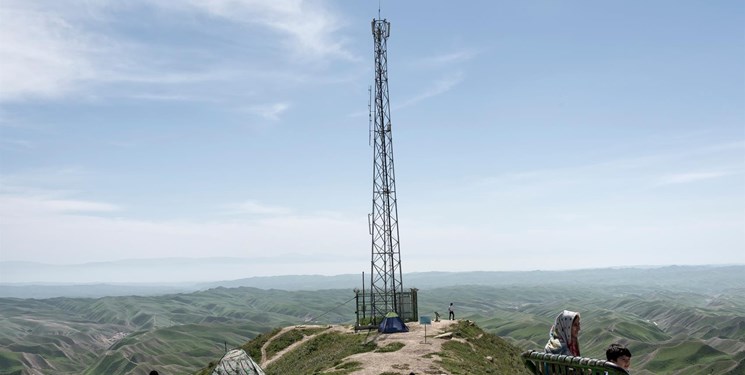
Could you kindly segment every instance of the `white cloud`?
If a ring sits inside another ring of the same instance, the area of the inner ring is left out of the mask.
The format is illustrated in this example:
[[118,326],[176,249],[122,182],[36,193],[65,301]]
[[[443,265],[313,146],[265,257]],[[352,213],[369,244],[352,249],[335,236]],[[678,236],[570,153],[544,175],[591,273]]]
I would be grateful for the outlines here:
[[323,7],[323,2],[298,0],[275,0],[271,1],[257,0],[192,0],[189,5],[207,12],[212,15],[227,19],[239,23],[245,23],[263,26],[287,36],[286,44],[294,50],[294,56],[317,59],[330,57],[334,58],[355,59],[345,48],[343,42],[338,39],[337,32],[342,25],[342,19],[330,10]]
[[456,72],[454,73],[443,77],[436,81],[423,92],[413,97],[406,100],[400,105],[396,106],[396,109],[404,108],[415,104],[427,99],[444,93],[449,91],[463,81],[465,75],[461,72]]
[[[40,261],[50,263],[77,263],[123,259],[174,257],[253,257],[279,256],[300,253],[333,256],[348,256],[348,248],[365,248],[369,243],[364,218],[351,219],[332,215],[289,215],[290,210],[249,201],[239,205],[245,210],[268,214],[258,217],[217,221],[162,221],[131,219],[97,214],[103,212],[114,212],[118,205],[100,202],[58,199],[38,195],[0,194],[0,260]],[[336,269],[333,274],[345,272]]]
[[272,104],[262,105],[257,105],[246,107],[245,110],[250,113],[263,117],[265,119],[275,121],[279,120],[280,115],[286,111],[290,106],[286,103],[276,103]]
[[181,84],[205,82],[226,81],[238,76],[240,73],[235,71],[215,70],[208,71],[186,72],[178,72],[174,73],[168,72],[129,72],[119,71],[100,75],[100,79],[112,82],[123,82],[153,84]]
[[275,206],[263,204],[259,202],[250,200],[233,205],[230,206],[230,213],[235,214],[248,214],[271,215],[283,215],[290,214],[291,210],[285,207]]
[[[265,46],[286,45],[284,61],[354,59],[346,49],[338,30],[343,25],[339,17],[321,2],[230,0],[194,1],[190,3],[134,2],[124,4],[90,1],[72,1],[58,4],[11,0],[0,2],[0,101],[14,101],[32,98],[54,98],[67,97],[73,93],[90,92],[102,85],[117,85],[115,90],[107,90],[105,95],[119,95],[116,90],[153,92],[153,85],[195,85],[203,83],[248,80],[254,88],[258,82],[273,81],[273,87],[277,85],[276,79],[305,80],[314,75],[300,76],[284,71],[274,62],[263,61],[263,57],[254,63],[258,68],[235,67],[234,63],[208,52],[210,47],[184,48],[174,45],[165,50],[146,37],[133,32],[114,32],[120,13],[150,8],[163,13],[164,25],[183,18],[183,11],[205,13],[238,26],[237,39],[256,37],[256,30],[267,31],[278,40],[262,40]],[[191,28],[188,32],[201,33],[200,28]],[[163,101],[163,96],[149,98]]]
[[[31,196],[44,197],[44,199],[63,199],[71,194],[70,191],[61,191],[67,187],[79,185],[81,181],[85,181],[96,177],[90,170],[80,167],[71,166],[67,167],[30,169],[22,173],[8,174],[0,174],[0,194],[10,194],[22,196]],[[36,188],[28,188],[33,185]]]
[[710,172],[700,172],[682,173],[665,175],[660,178],[657,186],[677,184],[683,184],[696,182],[724,177],[733,174],[733,172],[723,171],[712,171]]
[[198,96],[193,96],[181,94],[157,93],[138,93],[136,94],[128,95],[127,98],[136,99],[147,101],[177,102],[215,102],[217,101],[213,98]]
[[[599,217],[585,217],[566,223],[546,226],[524,225],[517,227],[505,227],[493,222],[469,225],[461,225],[429,220],[425,221],[411,220],[402,232],[402,260],[405,272],[428,271],[517,270],[551,270],[592,268],[608,266],[732,263],[742,262],[740,251],[733,243],[742,242],[742,235],[736,235],[736,229],[742,226],[742,220],[725,220],[713,223],[690,217],[677,220],[659,220],[625,223],[598,221]],[[716,253],[706,253],[705,249],[717,249]],[[609,257],[608,254],[623,254],[623,257]],[[572,254],[569,256],[556,256],[560,254]],[[679,233],[689,233],[685,237]]]
[[51,211],[65,213],[84,213],[107,212],[112,212],[120,210],[116,205],[106,203],[75,200],[49,200],[44,202],[45,206]]
[[3,217],[30,217],[34,215],[61,214],[86,214],[105,213],[119,211],[120,207],[109,203],[60,198],[61,193],[44,195],[37,193],[24,195],[10,194],[0,194],[0,211],[4,211]]
[[59,96],[72,89],[76,83],[90,78],[94,65],[89,55],[92,47],[92,42],[88,35],[57,14],[49,13],[29,7],[19,7],[15,4],[3,2],[0,26],[0,100],[16,99],[34,96]]
[[[554,194],[562,190],[576,193],[580,189],[596,194],[604,194],[611,195],[618,192],[630,193],[654,189],[663,186],[696,182],[743,174],[743,166],[732,163],[732,151],[736,152],[743,148],[741,141],[732,143],[709,145],[693,148],[669,149],[663,152],[636,156],[632,155],[608,160],[593,160],[587,164],[569,165],[552,168],[510,172],[474,180],[472,187],[477,190],[485,189],[497,193],[507,193],[527,197],[532,193],[543,194]],[[669,170],[705,169],[702,171],[672,174]]]
[[462,63],[473,59],[477,54],[471,50],[461,50],[443,54],[437,55],[419,59],[411,62],[411,64],[418,68],[436,68],[449,67],[455,64]]
[[[351,218],[335,213],[299,214],[293,209],[250,200],[230,205],[232,216],[218,220],[145,220],[111,216],[121,208],[116,204],[69,198],[70,193],[5,191],[0,196],[0,261],[19,260],[63,264],[116,260],[180,257],[215,257],[270,258],[285,262],[262,270],[271,274],[342,274],[364,269],[369,257],[370,238],[364,216]],[[447,217],[436,218],[411,212],[401,223],[402,257],[406,272],[425,271],[559,269],[597,267],[604,253],[622,252],[628,255],[613,265],[668,264],[670,251],[676,250],[676,263],[687,264],[734,261],[741,257],[733,245],[742,240],[736,228],[741,228],[742,220],[735,217],[713,221],[691,215],[675,218],[649,217],[625,223],[616,210],[605,216],[583,212],[583,207],[577,207],[580,214],[541,208],[542,218],[532,212],[526,217],[502,217],[492,214],[484,221],[452,223]],[[296,254],[311,254],[315,257],[332,259],[354,257],[360,261],[340,262],[300,263],[293,259]],[[700,259],[700,248],[719,247],[716,260]],[[558,263],[551,261],[557,253],[577,254]],[[245,270],[243,277],[253,276],[252,270]]]

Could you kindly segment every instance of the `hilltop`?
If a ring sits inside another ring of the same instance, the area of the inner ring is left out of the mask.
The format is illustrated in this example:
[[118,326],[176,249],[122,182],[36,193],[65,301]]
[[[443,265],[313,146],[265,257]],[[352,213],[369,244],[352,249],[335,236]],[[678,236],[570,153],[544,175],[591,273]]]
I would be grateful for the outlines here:
[[[364,331],[355,333],[351,326],[331,325],[325,326],[313,325],[290,326],[261,335],[241,347],[261,364],[267,374],[303,374],[326,373],[338,375],[421,374],[529,374],[519,357],[520,350],[497,336],[485,332],[471,321],[433,321],[431,325],[424,326],[416,322],[406,323],[410,331],[405,333],[382,334]],[[215,360],[207,367],[196,373],[196,375],[209,375],[219,360]]]

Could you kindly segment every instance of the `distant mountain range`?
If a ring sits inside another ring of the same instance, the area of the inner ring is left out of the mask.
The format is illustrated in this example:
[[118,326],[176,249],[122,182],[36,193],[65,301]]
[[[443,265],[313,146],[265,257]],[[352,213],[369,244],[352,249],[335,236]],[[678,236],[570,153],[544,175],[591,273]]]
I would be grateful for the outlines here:
[[[127,261],[108,263],[95,263],[67,266],[47,265],[35,263],[0,262],[0,297],[35,298],[70,297],[92,297],[138,295],[152,295],[200,291],[216,287],[238,287],[242,286],[266,289],[299,290],[346,289],[362,288],[363,276],[350,274],[330,276],[314,275],[279,276],[266,276],[217,281],[196,282],[146,282],[131,277],[128,282],[109,283],[97,282],[61,282],[53,276],[61,272],[66,273],[88,274],[88,279],[104,279],[96,276],[112,272],[125,272],[131,275],[151,272],[167,274],[169,269],[177,269],[182,272],[198,265],[193,259],[158,261]],[[714,292],[740,286],[745,265],[734,265],[724,266],[707,265],[703,266],[676,266],[633,268],[614,268],[559,271],[471,272],[428,272],[403,274],[404,287],[421,289],[462,285],[552,285],[557,280],[563,280],[564,286],[581,285],[613,286],[619,284],[653,288],[660,287],[680,291]],[[33,280],[32,274],[45,274],[44,279],[57,280],[56,282],[42,281],[9,282],[21,279],[20,274],[27,280]],[[213,264],[221,264],[231,259],[213,258]],[[198,275],[210,268],[209,263],[200,271],[193,271]],[[364,283],[368,284],[370,279],[365,279]]]

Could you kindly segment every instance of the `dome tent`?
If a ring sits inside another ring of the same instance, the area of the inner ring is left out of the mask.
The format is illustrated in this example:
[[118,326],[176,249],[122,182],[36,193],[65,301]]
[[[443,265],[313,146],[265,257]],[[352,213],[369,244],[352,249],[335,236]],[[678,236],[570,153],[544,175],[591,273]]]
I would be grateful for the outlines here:
[[404,323],[402,319],[394,312],[388,312],[385,317],[379,326],[378,331],[382,333],[408,332],[408,327]]
[[225,354],[212,372],[212,375],[265,375],[264,371],[260,367],[243,349],[233,349]]

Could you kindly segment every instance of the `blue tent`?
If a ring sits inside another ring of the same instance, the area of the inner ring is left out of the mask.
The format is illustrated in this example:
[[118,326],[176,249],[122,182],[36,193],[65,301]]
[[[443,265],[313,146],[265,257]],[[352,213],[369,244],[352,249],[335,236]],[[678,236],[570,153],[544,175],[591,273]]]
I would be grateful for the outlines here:
[[379,326],[378,331],[382,333],[408,332],[408,327],[404,323],[402,319],[394,312],[389,312],[385,317]]

